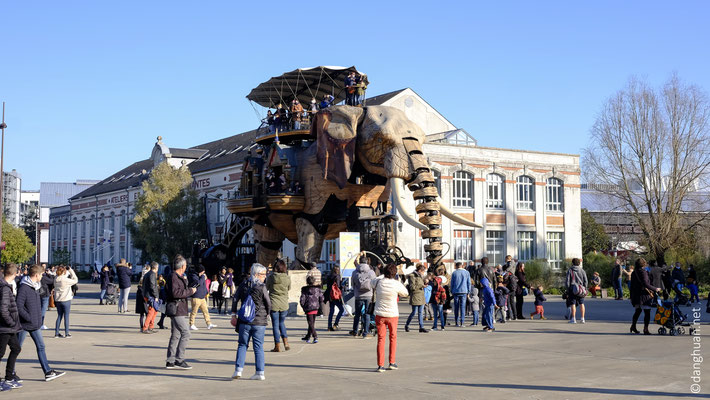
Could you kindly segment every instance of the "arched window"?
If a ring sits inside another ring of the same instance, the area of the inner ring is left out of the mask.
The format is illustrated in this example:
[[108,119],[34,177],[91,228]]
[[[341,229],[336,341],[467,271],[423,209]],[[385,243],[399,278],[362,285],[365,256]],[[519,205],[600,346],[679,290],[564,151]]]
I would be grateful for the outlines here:
[[527,176],[518,176],[516,184],[516,208],[520,210],[534,210],[534,181],[531,177]]
[[486,180],[487,193],[486,202],[486,208],[501,209],[505,208],[504,205],[504,187],[503,182],[504,180],[502,176],[497,174],[488,174]]
[[95,226],[96,220],[95,222],[95,217],[92,215],[90,218],[89,225],[90,223],[90,237],[95,237],[96,229],[96,224]]
[[120,233],[123,234],[125,233],[126,227],[126,216],[125,211],[123,211],[121,212],[120,223]]
[[473,175],[464,171],[458,171],[454,173],[453,182],[453,195],[452,199],[454,207],[464,207],[473,208]]
[[84,217],[82,217],[82,219],[80,223],[81,229],[81,238],[85,238],[87,230],[86,229],[86,218]]
[[548,178],[546,184],[546,206],[547,210],[552,211],[563,211],[563,184],[561,180],[556,178]]
[[99,235],[103,236],[104,234],[105,224],[104,215],[102,214],[98,217],[99,219],[99,226],[98,231],[99,229]]

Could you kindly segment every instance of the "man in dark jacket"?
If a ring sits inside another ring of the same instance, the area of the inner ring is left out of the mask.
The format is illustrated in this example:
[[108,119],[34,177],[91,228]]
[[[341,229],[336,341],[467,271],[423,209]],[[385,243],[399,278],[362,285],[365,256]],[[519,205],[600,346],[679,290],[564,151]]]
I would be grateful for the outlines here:
[[45,347],[41,333],[42,317],[42,307],[40,293],[42,289],[41,282],[43,278],[43,268],[38,265],[34,265],[29,268],[28,276],[23,277],[18,288],[16,303],[22,329],[18,335],[18,342],[21,347],[28,333],[29,333],[36,347],[39,362],[45,375],[45,381],[51,381],[65,374],[65,372],[54,370],[50,368],[45,351]]
[[504,283],[509,292],[507,300],[508,301],[507,314],[507,318],[512,320],[516,320],[517,316],[517,312],[516,295],[518,288],[518,280],[514,273],[515,267],[512,262],[503,265],[503,275]]
[[166,280],[166,291],[167,303],[166,307],[168,315],[171,319],[171,335],[167,352],[166,369],[191,369],[192,367],[185,362],[184,357],[186,349],[190,336],[187,318],[188,313],[187,298],[195,293],[197,289],[188,287],[188,282],[185,276],[185,271],[187,266],[186,259],[180,255],[176,255],[174,262],[174,270]]
[[363,338],[367,338],[369,334],[370,324],[370,316],[367,312],[370,303],[372,299],[372,288],[371,281],[377,277],[369,265],[364,252],[360,254],[360,263],[357,267],[351,278],[354,291],[355,303],[353,329],[349,334],[353,336],[357,336],[359,323],[362,319],[363,325],[362,334]]
[[129,295],[131,287],[131,280],[132,270],[128,266],[125,259],[122,258],[117,265],[117,275],[119,286],[120,292],[118,306],[118,312],[123,313],[127,312],[128,308],[128,303]]
[[46,264],[42,264],[42,268],[43,272],[40,283],[41,287],[39,293],[41,302],[41,306],[42,324],[41,329],[44,330],[48,329],[44,323],[45,315],[47,311],[49,306],[49,302],[52,292],[54,285],[54,275],[51,270],[52,269],[47,268]]
[[482,278],[487,278],[488,282],[494,285],[497,280],[495,273],[495,267],[487,265],[489,260],[486,256],[481,259],[481,266],[478,268],[475,279],[475,283],[479,290],[483,287],[482,282]]
[[614,289],[616,293],[615,300],[623,300],[622,277],[622,268],[620,259],[615,259],[615,264],[612,270],[612,282]]
[[3,271],[4,275],[4,279],[0,279],[0,361],[4,355],[9,344],[10,352],[7,359],[5,381],[0,384],[0,389],[5,390],[22,387],[22,385],[14,374],[16,360],[21,351],[21,347],[18,340],[17,334],[21,329],[20,320],[12,284],[17,276],[18,268],[16,264],[7,264]]
[[143,278],[143,282],[141,290],[142,294],[144,297],[144,302],[147,312],[142,331],[144,333],[155,333],[154,328],[154,324],[157,313],[155,302],[159,299],[159,290],[157,282],[157,273],[159,265],[157,262],[151,262],[149,271],[148,271]]
[[195,273],[191,274],[188,280],[191,287],[197,288],[191,300],[192,309],[189,318],[190,330],[199,330],[195,325],[195,321],[198,311],[202,311],[208,330],[217,327],[211,321],[208,306],[205,297],[207,296],[208,290],[206,283],[205,267],[201,265],[197,265],[195,268]]

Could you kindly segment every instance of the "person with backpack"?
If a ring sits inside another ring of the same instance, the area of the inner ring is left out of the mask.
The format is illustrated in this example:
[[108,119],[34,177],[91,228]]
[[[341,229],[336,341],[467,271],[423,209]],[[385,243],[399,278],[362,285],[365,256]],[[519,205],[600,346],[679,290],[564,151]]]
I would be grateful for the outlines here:
[[588,280],[586,273],[581,266],[581,260],[578,258],[572,258],[572,265],[567,272],[566,278],[567,298],[566,303],[570,310],[569,323],[573,324],[576,323],[576,309],[578,305],[582,316],[581,317],[580,323],[585,324],[585,313],[584,298],[587,294]]
[[307,285],[301,288],[300,304],[307,317],[308,329],[307,334],[301,339],[307,343],[310,343],[310,339],[313,338],[313,344],[318,343],[318,338],[315,326],[315,322],[316,318],[321,312],[324,300],[322,289],[316,285],[316,280],[315,276],[307,276],[306,281]]
[[271,311],[271,301],[265,284],[266,276],[266,268],[258,262],[251,266],[250,277],[242,282],[237,290],[232,305],[231,316],[231,322],[238,334],[238,346],[235,363],[235,370],[231,379],[241,379],[246,357],[246,350],[251,340],[255,357],[256,373],[249,379],[254,380],[265,380],[265,367],[263,343],[268,317]]
[[[339,322],[344,311],[342,288],[341,284],[342,280],[339,266],[334,266],[332,269],[327,282],[327,289],[325,295],[325,299],[329,302],[328,331],[335,331],[339,330]],[[335,312],[335,308],[338,308],[338,312],[333,325],[333,317]]]
[[405,324],[405,332],[409,332],[409,326],[416,312],[418,314],[419,330],[420,333],[425,333],[429,332],[423,325],[423,311],[425,303],[424,286],[424,280],[423,275],[427,269],[422,263],[418,263],[414,272],[408,276],[408,284],[409,300],[412,310]]
[[187,299],[196,292],[196,288],[189,287],[185,273],[187,266],[187,261],[183,256],[178,254],[174,260],[174,268],[171,274],[166,278],[166,314],[171,320],[171,334],[167,351],[166,369],[179,369],[188,370],[193,368],[185,362],[185,356],[186,348],[190,338],[190,334],[188,322],[188,310]]
[[358,266],[352,276],[352,283],[354,291],[355,303],[355,311],[354,316],[353,329],[350,333],[351,336],[358,336],[358,324],[362,321],[362,338],[368,338],[370,331],[370,316],[368,313],[368,309],[373,296],[371,282],[376,276],[373,270],[370,268],[369,261],[364,252],[361,252]]
[[13,284],[18,272],[18,266],[14,264],[8,263],[3,270],[4,277],[0,281],[0,360],[2,360],[8,345],[10,349],[6,364],[6,371],[5,378],[0,384],[0,391],[5,391],[22,387],[20,380],[15,374],[15,368],[16,360],[21,351],[17,333],[22,329],[14,291]]
[[433,314],[434,322],[432,330],[436,331],[439,321],[441,325],[441,330],[445,330],[445,324],[443,307],[446,302],[446,290],[444,286],[442,277],[431,274],[430,283],[432,290],[431,302],[433,309]]
[[398,369],[396,362],[397,330],[399,314],[398,303],[398,295],[403,297],[408,295],[407,289],[397,278],[397,266],[394,264],[389,264],[383,268],[383,274],[372,282],[376,295],[375,317],[377,333],[377,372],[384,372],[385,347],[385,343],[387,331],[389,331],[389,370],[394,370]]
[[206,298],[208,292],[207,277],[205,273],[205,267],[199,263],[194,269],[194,273],[188,279],[190,286],[197,289],[191,298],[191,311],[189,317],[189,323],[191,331],[200,329],[196,327],[195,322],[198,312],[202,312],[207,329],[210,330],[218,326],[212,323]]
[[289,309],[288,293],[291,287],[291,280],[287,272],[287,266],[285,260],[279,260],[276,265],[272,274],[267,277],[266,284],[271,304],[271,308],[270,315],[272,323],[273,336],[275,345],[271,352],[281,352],[280,342],[283,341],[285,351],[290,350],[285,322]]

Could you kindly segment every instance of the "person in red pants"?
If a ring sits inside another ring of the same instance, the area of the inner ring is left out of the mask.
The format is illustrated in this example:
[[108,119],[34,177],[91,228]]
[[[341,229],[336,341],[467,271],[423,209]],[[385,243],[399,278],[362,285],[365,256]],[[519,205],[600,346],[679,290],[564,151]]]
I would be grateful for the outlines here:
[[150,269],[143,278],[142,294],[144,297],[144,303],[147,310],[147,316],[144,322],[142,333],[154,333],[154,324],[157,312],[155,308],[156,300],[159,299],[159,290],[157,282],[157,273],[159,264],[156,262],[151,262]]
[[394,370],[398,369],[396,362],[396,350],[398,318],[399,314],[398,305],[398,296],[408,296],[408,292],[405,286],[396,278],[397,272],[397,267],[393,264],[389,264],[384,268],[383,275],[377,278],[373,279],[371,286],[375,288],[376,304],[374,313],[378,338],[377,341],[377,372],[384,372],[385,346],[386,331],[389,330],[389,365],[388,370]]

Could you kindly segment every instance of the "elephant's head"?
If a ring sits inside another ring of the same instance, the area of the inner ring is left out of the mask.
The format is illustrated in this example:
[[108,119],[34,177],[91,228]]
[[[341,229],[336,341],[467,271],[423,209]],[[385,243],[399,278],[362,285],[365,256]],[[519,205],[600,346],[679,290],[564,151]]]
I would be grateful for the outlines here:
[[[473,227],[482,227],[477,224],[454,214],[441,202],[435,185],[435,181],[422,150],[425,135],[419,126],[407,118],[403,112],[395,108],[383,106],[374,106],[362,108],[346,106],[337,106],[320,113],[312,129],[318,136],[318,160],[324,171],[325,177],[333,180],[343,187],[349,177],[351,169],[356,157],[365,170],[372,174],[387,178],[394,195],[394,205],[406,222],[422,231],[422,238],[428,238],[430,243],[424,247],[428,254],[427,261],[435,267],[442,259],[442,245],[441,214],[456,222]],[[421,201],[414,211],[419,214],[418,222],[412,210],[406,209],[401,200],[401,189],[406,183],[413,194],[413,198]]]

